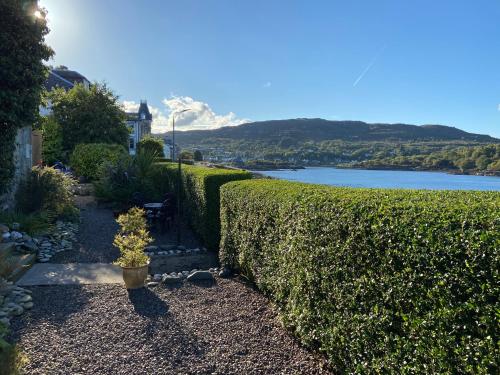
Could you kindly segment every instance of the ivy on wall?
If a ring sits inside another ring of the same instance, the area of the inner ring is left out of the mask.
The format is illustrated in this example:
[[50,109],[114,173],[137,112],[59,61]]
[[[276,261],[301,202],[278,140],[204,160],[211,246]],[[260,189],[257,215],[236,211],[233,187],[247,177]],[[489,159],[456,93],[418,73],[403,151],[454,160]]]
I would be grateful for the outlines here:
[[0,5],[0,151],[0,193],[5,191],[14,173],[14,162],[13,157],[15,137],[18,129],[27,126],[31,126],[37,122],[43,84],[46,78],[48,69],[43,62],[48,60],[53,54],[52,49],[45,44],[45,37],[49,31],[45,18],[45,11],[38,8],[36,0],[1,0]]

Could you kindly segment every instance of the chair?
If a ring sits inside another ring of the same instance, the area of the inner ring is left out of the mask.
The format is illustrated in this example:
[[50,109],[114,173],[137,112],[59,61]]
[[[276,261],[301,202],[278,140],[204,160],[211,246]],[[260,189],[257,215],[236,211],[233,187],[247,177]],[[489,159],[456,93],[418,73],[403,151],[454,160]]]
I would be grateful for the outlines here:
[[158,214],[157,218],[160,223],[162,232],[167,226],[169,230],[176,214],[176,203],[175,198],[172,193],[168,198],[168,199],[164,200]]

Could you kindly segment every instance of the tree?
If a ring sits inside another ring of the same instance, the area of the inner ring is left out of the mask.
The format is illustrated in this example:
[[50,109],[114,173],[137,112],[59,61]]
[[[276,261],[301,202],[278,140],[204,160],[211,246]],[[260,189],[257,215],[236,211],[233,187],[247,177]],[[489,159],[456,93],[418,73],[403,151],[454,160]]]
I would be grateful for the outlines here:
[[52,105],[54,120],[62,126],[63,134],[63,150],[69,154],[78,143],[100,143],[119,144],[126,147],[129,139],[129,132],[125,122],[125,115],[118,101],[118,97],[104,84],[94,82],[88,90],[80,83],[67,92],[61,89],[53,90],[49,95]]
[[189,151],[182,151],[180,154],[181,161],[182,160],[192,160],[194,156],[193,157],[193,152]]
[[158,138],[151,136],[144,136],[139,142],[137,148],[138,148],[138,152],[147,151],[148,151],[156,155],[156,157],[165,157],[163,149],[163,141],[159,138]]
[[[14,171],[13,162],[13,156],[15,137],[18,129],[27,126],[33,126],[38,120],[38,114],[43,84],[49,71],[42,61],[47,61],[54,53],[46,44],[44,39],[49,31],[45,18],[45,10],[37,8],[36,1],[2,0],[0,4],[0,75],[1,79],[0,102],[0,192],[5,190]],[[34,15],[39,14],[40,18]]]
[[203,156],[200,150],[195,150],[194,153],[194,161],[203,161]]
[[62,131],[61,127],[55,120],[53,116],[48,116],[43,118],[42,125],[43,140],[42,145],[42,155],[44,163],[48,165],[53,165],[57,161],[61,159],[62,153]]

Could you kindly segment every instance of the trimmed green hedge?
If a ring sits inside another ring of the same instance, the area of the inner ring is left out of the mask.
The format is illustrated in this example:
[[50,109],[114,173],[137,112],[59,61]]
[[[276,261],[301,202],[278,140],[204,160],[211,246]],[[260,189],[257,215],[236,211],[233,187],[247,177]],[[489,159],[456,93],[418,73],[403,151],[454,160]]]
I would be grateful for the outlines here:
[[[184,214],[193,228],[197,235],[199,235],[206,247],[212,250],[217,250],[220,242],[220,200],[219,195],[220,187],[227,182],[252,178],[251,173],[239,170],[211,168],[183,164],[181,169],[182,173],[182,209]],[[171,190],[177,193],[178,169],[177,163],[157,163],[165,169],[171,183]]]
[[226,184],[221,190],[221,260],[223,264],[238,268],[255,282],[278,306],[285,324],[306,344],[317,348],[326,354],[332,365],[342,373],[498,373],[499,344],[500,246],[500,192],[430,191],[339,188],[271,180],[254,180]]

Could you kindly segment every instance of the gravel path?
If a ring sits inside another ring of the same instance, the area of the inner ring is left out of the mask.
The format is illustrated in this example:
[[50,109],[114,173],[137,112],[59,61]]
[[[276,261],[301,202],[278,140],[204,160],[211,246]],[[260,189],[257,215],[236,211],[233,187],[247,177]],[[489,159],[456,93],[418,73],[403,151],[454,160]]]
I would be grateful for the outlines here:
[[30,359],[25,371],[29,374],[235,374],[326,374],[323,359],[316,357],[297,345],[293,339],[281,328],[265,297],[236,279],[230,280],[218,279],[214,286],[185,284],[178,288],[169,288],[161,285],[151,289],[144,289],[128,293],[122,286],[112,285],[32,287],[35,308],[20,319],[14,319],[12,323],[13,335]]
[[81,208],[81,222],[79,227],[78,238],[79,243],[75,244],[73,250],[66,251],[55,254],[51,259],[51,263],[111,263],[119,257],[119,250],[112,245],[113,239],[118,229],[118,226],[114,218],[111,210],[90,204]]

